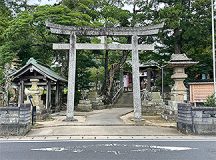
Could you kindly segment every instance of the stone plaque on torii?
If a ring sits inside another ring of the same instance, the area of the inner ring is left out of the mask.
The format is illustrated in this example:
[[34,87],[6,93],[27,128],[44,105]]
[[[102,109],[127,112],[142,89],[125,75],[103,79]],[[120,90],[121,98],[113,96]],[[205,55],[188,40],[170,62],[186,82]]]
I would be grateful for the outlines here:
[[[154,44],[138,44],[138,36],[146,36],[158,34],[159,29],[163,27],[163,24],[149,26],[143,27],[129,27],[101,28],[79,27],[59,25],[47,22],[46,25],[51,31],[53,33],[57,34],[70,35],[70,44],[53,44],[53,49],[60,50],[69,50],[69,60],[68,83],[67,107],[66,120],[73,121],[74,119],[74,107],[75,85],[76,59],[76,50],[132,50],[132,62],[133,84],[133,95],[134,113],[134,117],[136,121],[140,121],[142,116],[141,113],[141,102],[140,91],[139,68],[139,56],[138,51],[154,50]],[[132,44],[98,44],[80,43],[76,43],[76,35],[95,36],[132,36]]]

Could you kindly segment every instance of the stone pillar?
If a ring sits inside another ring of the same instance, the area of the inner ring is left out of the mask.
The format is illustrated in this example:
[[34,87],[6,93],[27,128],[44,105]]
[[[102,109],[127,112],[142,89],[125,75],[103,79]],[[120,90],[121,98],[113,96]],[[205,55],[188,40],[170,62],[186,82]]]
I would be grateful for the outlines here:
[[176,101],[183,102],[184,100],[188,100],[185,98],[187,97],[187,93],[186,88],[184,84],[184,80],[188,77],[186,73],[185,75],[185,68],[183,67],[178,67],[180,66],[176,67],[175,66],[173,73],[174,73],[171,77],[174,81],[175,82],[174,85],[171,90],[171,99],[172,101]]
[[19,96],[18,101],[18,105],[19,107],[21,103],[24,103],[24,82],[22,79],[19,84]]
[[132,38],[132,66],[133,82],[133,96],[134,112],[134,116],[136,121],[140,121],[142,116],[141,113],[141,104],[140,87],[139,70],[139,62],[138,45],[138,37],[137,35],[133,35]]
[[74,105],[75,89],[75,85],[76,67],[76,36],[73,32],[70,36],[70,44],[69,57],[69,61],[68,78],[68,87],[67,104],[66,121],[74,121]]

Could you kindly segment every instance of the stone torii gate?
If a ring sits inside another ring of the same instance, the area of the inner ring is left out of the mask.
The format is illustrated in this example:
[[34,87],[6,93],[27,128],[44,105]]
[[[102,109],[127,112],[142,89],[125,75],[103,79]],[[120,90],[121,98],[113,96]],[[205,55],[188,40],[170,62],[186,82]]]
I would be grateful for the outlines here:
[[[60,50],[69,50],[69,60],[68,83],[67,107],[66,120],[71,121],[75,120],[74,117],[74,107],[75,85],[76,59],[76,50],[132,50],[132,62],[133,84],[133,95],[134,113],[134,117],[136,121],[141,121],[141,102],[140,91],[139,68],[139,56],[138,51],[145,50],[145,51],[150,50],[154,50],[154,44],[138,44],[138,36],[146,36],[158,34],[159,29],[163,27],[163,24],[156,25],[143,27],[135,27],[107,28],[99,28],[79,27],[59,25],[47,22],[46,25],[51,31],[53,33],[57,34],[70,35],[70,44],[53,44],[53,49]],[[76,35],[95,36],[132,36],[132,44],[96,44],[80,43],[76,43]]]

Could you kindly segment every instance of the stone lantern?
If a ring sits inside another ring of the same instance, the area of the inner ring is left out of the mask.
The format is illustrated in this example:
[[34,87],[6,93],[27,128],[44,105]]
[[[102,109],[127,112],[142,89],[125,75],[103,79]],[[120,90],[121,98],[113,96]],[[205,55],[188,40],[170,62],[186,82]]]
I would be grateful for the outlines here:
[[[38,87],[38,84],[39,80],[37,79],[30,79],[30,81],[32,84],[31,88],[27,89],[28,88],[25,88],[25,92],[26,96],[32,95],[30,96],[32,96],[32,101],[33,105],[37,107],[37,112],[39,113],[43,110],[45,109],[43,103],[43,101],[41,99],[41,95],[43,94],[43,90],[45,90],[41,87]],[[30,103],[29,98],[27,97],[27,101],[24,103]]]
[[174,81],[175,82],[174,85],[171,90],[171,101],[169,101],[169,106],[172,106],[175,111],[177,111],[177,103],[181,103],[182,102],[187,101],[187,90],[184,84],[184,80],[189,76],[185,73],[185,69],[188,67],[198,63],[199,62],[195,62],[191,60],[193,59],[187,57],[185,54],[174,54],[171,56],[171,60],[168,62],[168,66],[171,68],[173,68],[173,74],[171,77]]

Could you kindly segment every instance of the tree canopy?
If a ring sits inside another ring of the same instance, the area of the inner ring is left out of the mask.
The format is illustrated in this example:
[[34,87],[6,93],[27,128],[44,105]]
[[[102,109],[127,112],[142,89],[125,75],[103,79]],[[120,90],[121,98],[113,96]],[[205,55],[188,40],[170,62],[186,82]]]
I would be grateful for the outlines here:
[[[156,41],[156,50],[146,52],[139,55],[142,62],[153,59],[161,64],[169,60],[171,54],[176,53],[184,53],[195,61],[199,61],[199,65],[194,66],[187,70],[189,74],[189,79],[194,79],[196,74],[207,73],[212,74],[211,37],[211,5],[209,0],[159,0],[137,1],[101,0],[63,0],[57,4],[53,5],[44,5],[40,6],[28,4],[28,0],[18,0],[14,1],[4,0],[0,0],[0,83],[3,83],[3,69],[6,63],[11,63],[15,57],[20,59],[23,66],[31,56],[43,63],[50,65],[55,58],[62,63],[62,67],[56,71],[67,77],[67,66],[68,52],[64,51],[54,51],[52,48],[52,43],[61,42],[68,42],[69,38],[65,36],[51,34],[49,30],[45,27],[45,21],[50,21],[59,24],[65,25],[82,26],[101,27],[140,26],[165,22],[165,26],[158,36],[152,37],[140,37],[139,43],[151,43]],[[114,64],[120,64],[116,65],[118,69],[131,54],[124,52],[120,52],[110,51],[106,54],[102,51],[79,51],[77,59],[77,91],[88,87],[88,83],[93,79],[91,73],[94,75],[95,71],[88,68],[95,67],[104,72],[112,72],[111,69]],[[85,37],[81,36],[77,38],[79,42],[88,42],[99,43],[99,38]],[[107,37],[109,42],[119,42],[130,43],[129,37],[121,38]],[[131,5],[133,12],[129,12],[121,7]],[[109,76],[115,76],[116,70],[113,74],[104,73]],[[100,69],[105,65],[107,69]]]

